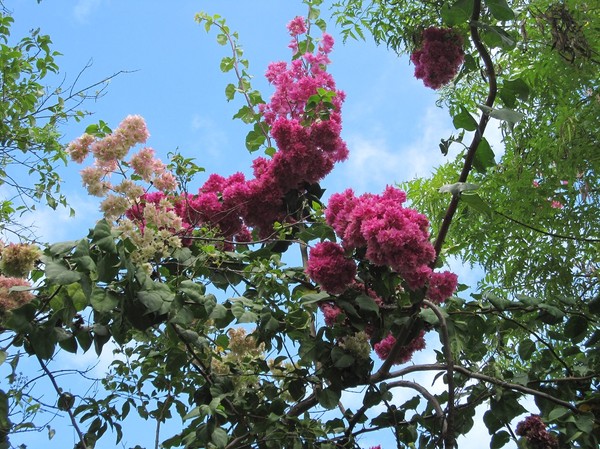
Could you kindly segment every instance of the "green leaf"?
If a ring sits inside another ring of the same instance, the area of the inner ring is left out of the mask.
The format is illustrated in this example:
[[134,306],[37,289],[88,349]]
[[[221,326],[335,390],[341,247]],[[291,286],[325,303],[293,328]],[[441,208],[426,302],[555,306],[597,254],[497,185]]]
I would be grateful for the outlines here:
[[467,110],[467,109],[461,106],[458,114],[453,117],[453,123],[456,129],[464,129],[468,131],[475,131],[478,127],[476,120],[472,116]]
[[226,447],[228,440],[228,436],[225,430],[219,427],[215,428],[212,434],[211,439],[212,443],[218,448],[216,449],[223,449]]
[[578,343],[582,341],[585,337],[587,333],[588,325],[588,321],[585,317],[576,315],[569,318],[565,325],[564,330],[565,337],[571,339],[573,343]]
[[237,90],[235,85],[230,83],[226,86],[225,93],[227,101],[230,101],[234,99],[235,94]]
[[7,357],[7,353],[3,350],[0,350],[0,365],[2,365],[5,361]]
[[47,261],[42,258],[45,264],[45,270],[44,270],[47,281],[52,284],[63,285],[67,285],[79,281],[81,277],[81,273],[75,271],[71,271],[64,263],[58,261],[48,260]]
[[473,209],[485,215],[489,218],[491,218],[493,212],[491,208],[488,203],[483,200],[478,194],[474,193],[469,193],[461,195],[461,201],[463,202]]
[[523,361],[529,361],[536,349],[536,344],[530,339],[525,339],[520,342],[518,346],[518,353],[520,357]]
[[487,169],[496,165],[495,155],[488,142],[486,138],[482,138],[476,151],[475,156],[473,161],[473,165],[476,170],[481,173],[485,173]]
[[510,434],[507,431],[503,430],[498,432],[493,435],[490,444],[490,449],[498,449],[503,447],[510,442],[511,438]]
[[80,241],[69,241],[67,242],[62,242],[51,245],[48,249],[47,252],[54,257],[63,256],[71,252],[73,248],[75,248]]
[[502,21],[509,21],[514,19],[515,17],[514,11],[510,8],[505,0],[485,0],[485,3],[489,9],[491,13],[497,20]]
[[350,354],[345,351],[339,347],[334,347],[331,353],[331,358],[333,363],[336,368],[341,369],[347,368],[353,365],[356,359]]
[[107,313],[113,310],[119,303],[119,298],[115,293],[103,288],[96,287],[93,291],[90,301],[93,308],[98,312],[103,313]]
[[159,282],[152,282],[144,287],[148,287],[147,288],[138,292],[137,295],[139,299],[146,307],[148,312],[155,312],[161,315],[168,312],[174,300],[174,294],[166,284]]
[[451,26],[464,23],[468,21],[472,13],[473,7],[473,0],[458,0],[450,5],[450,2],[446,2],[441,9],[441,16],[443,21],[446,25]]
[[334,390],[330,388],[323,389],[317,390],[316,395],[319,404],[324,408],[329,410],[337,407],[341,396],[341,392],[337,390]]
[[310,293],[302,296],[300,300],[302,304],[306,305],[318,302],[325,300],[331,296],[327,293],[322,291],[323,292],[314,293]]
[[372,297],[364,294],[360,294],[362,295],[357,296],[355,300],[360,310],[370,312],[374,312],[379,315],[379,307]]
[[482,298],[488,301],[497,309],[501,311],[504,310],[512,304],[510,300],[499,296],[491,292],[485,292]]
[[205,302],[205,298],[204,294],[206,289],[204,285],[200,283],[195,282],[191,280],[183,280],[179,285],[178,290],[183,293],[191,300],[197,303],[202,304]]
[[96,244],[100,249],[108,253],[113,254],[117,253],[114,236],[112,234],[112,229],[110,224],[107,220],[103,219],[99,220],[91,234],[91,238],[92,242]]

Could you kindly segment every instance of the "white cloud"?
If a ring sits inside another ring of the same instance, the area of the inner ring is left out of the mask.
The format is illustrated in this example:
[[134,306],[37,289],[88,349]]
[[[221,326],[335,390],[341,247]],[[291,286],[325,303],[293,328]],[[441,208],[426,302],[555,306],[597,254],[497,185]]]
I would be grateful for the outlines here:
[[192,118],[191,125],[191,129],[200,136],[196,141],[196,145],[201,154],[205,153],[213,158],[217,158],[221,154],[223,154],[223,148],[225,148],[228,141],[227,135],[213,119],[196,113]]
[[437,166],[444,162],[445,158],[441,153],[438,145],[441,138],[447,137],[454,131],[450,124],[447,112],[432,106],[427,109],[418,126],[421,131],[417,139],[409,142],[402,142],[399,137],[397,141],[390,143],[386,138],[360,135],[350,135],[347,139],[350,155],[348,160],[335,169],[333,179],[326,181],[336,183],[336,192],[350,186],[358,193],[369,191],[374,192],[382,191],[385,186],[408,180],[420,176],[426,176]]
[[93,12],[99,8],[103,0],[79,0],[73,9],[73,13],[78,22],[84,23],[88,22],[89,18]]
[[[51,243],[73,240],[85,237],[89,228],[93,227],[96,221],[100,218],[99,205],[99,200],[89,196],[83,197],[73,194],[66,193],[70,205],[75,211],[75,216],[70,216],[70,210],[59,205],[55,211],[48,206],[38,205],[35,211],[28,212],[17,218],[17,221],[21,223],[35,236],[37,241]],[[12,236],[7,234],[6,239],[10,241]]]

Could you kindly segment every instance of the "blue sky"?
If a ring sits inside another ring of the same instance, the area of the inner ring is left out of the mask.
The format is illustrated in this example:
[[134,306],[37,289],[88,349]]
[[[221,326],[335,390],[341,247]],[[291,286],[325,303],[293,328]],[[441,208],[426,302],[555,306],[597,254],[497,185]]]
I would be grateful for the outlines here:
[[[225,17],[232,30],[238,31],[257,88],[269,99],[272,90],[263,78],[268,62],[289,59],[287,22],[297,15],[306,15],[306,7],[298,0],[179,0],[171,2],[148,0],[101,0],[53,1],[16,0],[4,2],[16,18],[12,34],[17,37],[38,26],[53,38],[54,48],[64,55],[57,60],[62,72],[58,79],[74,80],[86,65],[91,64],[83,73],[78,84],[81,88],[120,71],[130,71],[112,79],[100,101],[84,104],[95,115],[62,128],[65,143],[80,135],[87,125],[102,119],[114,128],[128,114],[140,114],[146,119],[151,136],[148,143],[164,161],[168,152],[178,149],[185,157],[192,157],[210,173],[228,175],[237,171],[248,172],[253,156],[245,150],[244,141],[248,128],[241,122],[230,119],[241,105],[239,98],[227,104],[224,93],[225,85],[234,81],[232,73],[224,74],[219,70],[220,58],[228,55],[227,48],[216,44],[214,32],[209,35],[194,20],[195,13],[203,11]],[[330,23],[328,30],[336,39],[330,71],[347,97],[343,112],[345,138],[350,150],[349,160],[339,165],[323,183],[329,194],[351,187],[357,192],[381,192],[386,185],[429,174],[443,160],[438,147],[439,139],[448,137],[454,131],[447,112],[435,106],[436,94],[414,78],[408,60],[370,42],[342,42],[335,25]],[[44,240],[53,242],[83,237],[98,217],[98,199],[86,196],[78,176],[79,166],[73,164],[59,170],[65,181],[63,190],[78,215],[70,219],[67,211],[40,209],[26,218]],[[69,447],[73,439],[72,431],[59,432],[48,446],[46,435],[23,437],[32,447]],[[151,446],[154,437],[141,431],[126,443]],[[480,429],[466,439],[463,448],[481,448],[478,431],[487,436],[487,431]],[[432,362],[433,352],[427,349],[416,362]],[[113,447],[113,438],[106,438],[96,447],[100,449]],[[94,361],[95,355],[88,354],[76,362]],[[463,269],[461,283],[474,274]],[[365,440],[365,448],[380,442]],[[322,17],[329,17],[325,6]],[[429,374],[424,385],[431,385]]]

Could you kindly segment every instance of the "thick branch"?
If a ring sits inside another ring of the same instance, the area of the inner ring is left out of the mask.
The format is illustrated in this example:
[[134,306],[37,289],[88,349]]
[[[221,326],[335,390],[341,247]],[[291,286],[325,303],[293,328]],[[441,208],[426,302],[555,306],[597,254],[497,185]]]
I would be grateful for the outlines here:
[[[488,94],[485,105],[489,107],[493,107],[497,92],[497,81],[493,62],[489,53],[481,41],[478,28],[476,24],[479,19],[481,8],[481,0],[474,1],[474,7],[470,22],[470,28],[471,38],[484,64],[489,81]],[[488,113],[482,112],[477,129],[467,152],[464,163],[458,182],[466,182],[469,174],[471,170],[477,149],[483,137],[489,118]],[[437,254],[436,259],[430,266],[435,266],[457,208],[460,196],[456,195],[452,197],[434,245]]]

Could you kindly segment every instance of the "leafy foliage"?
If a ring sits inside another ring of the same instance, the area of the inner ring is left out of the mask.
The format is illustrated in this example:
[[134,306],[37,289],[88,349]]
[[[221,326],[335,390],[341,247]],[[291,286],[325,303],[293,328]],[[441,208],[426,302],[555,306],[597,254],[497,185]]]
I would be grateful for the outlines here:
[[[39,262],[28,271],[37,293],[18,306],[4,307],[0,317],[8,343],[1,354],[12,370],[10,395],[0,393],[0,437],[7,448],[9,434],[18,430],[7,404],[24,405],[24,389],[16,374],[20,354],[34,357],[55,388],[57,409],[68,414],[79,436],[78,447],[91,448],[111,428],[119,444],[123,434],[122,421],[133,412],[156,423],[156,433],[174,414],[184,419],[181,431],[162,442],[163,447],[210,448],[358,448],[363,433],[391,430],[399,447],[456,448],[456,438],[471,431],[477,407],[485,407],[483,418],[493,449],[518,440],[519,447],[598,447],[598,384],[600,373],[598,315],[600,308],[598,281],[597,115],[598,9],[580,2],[482,0],[374,2],[347,0],[334,5],[334,16],[347,37],[372,36],[398,53],[416,51],[424,27],[451,27],[464,41],[464,65],[452,82],[441,89],[440,103],[447,105],[458,133],[441,141],[440,150],[451,159],[428,178],[405,183],[412,206],[428,216],[435,239],[430,243],[426,217],[403,205],[404,193],[389,187],[383,195],[335,194],[326,209],[318,182],[292,164],[278,181],[287,188],[262,190],[266,205],[277,208],[277,219],[256,221],[244,202],[228,202],[234,194],[260,182],[288,154],[342,147],[338,139],[342,97],[324,71],[330,40],[309,35],[312,20],[322,29],[318,1],[309,2],[308,21],[297,17],[291,21],[293,65],[272,65],[269,76],[286,100],[276,107],[251,88],[238,37],[219,16],[197,15],[207,30],[217,27],[217,42],[232,49],[220,67],[237,78],[225,91],[227,101],[241,93],[246,103],[235,116],[252,126],[245,145],[250,152],[265,146],[266,157],[255,160],[255,180],[212,176],[194,197],[185,188],[194,175],[204,171],[189,159],[174,154],[170,165],[184,190],[135,195],[114,189],[128,200],[122,218],[106,215],[85,238],[47,246]],[[111,340],[117,356],[103,382],[107,396],[78,398],[60,388],[48,364],[58,348],[74,353],[94,349],[99,355]],[[452,274],[435,272],[450,256],[484,270],[478,286],[459,285],[455,295]],[[427,333],[437,333],[441,344],[433,364],[406,364]],[[87,131],[108,149],[122,149],[122,130],[101,125]],[[434,370],[443,388],[437,393],[405,376]],[[502,130],[502,151],[485,133],[494,123]],[[302,266],[289,265],[284,255],[297,246]],[[25,291],[3,277],[6,298]],[[361,400],[347,407],[348,392],[360,386]],[[403,401],[393,394],[402,387],[418,394]],[[21,413],[27,419],[38,411],[31,405]],[[223,224],[235,216],[236,233]],[[526,409],[526,397],[534,401],[537,411]],[[308,87],[298,93],[291,78]],[[253,229],[240,239],[242,223]],[[142,239],[158,235],[160,245]],[[144,180],[134,167],[133,181]],[[129,165],[118,160],[123,175]],[[384,360],[375,362],[372,349]]]

